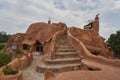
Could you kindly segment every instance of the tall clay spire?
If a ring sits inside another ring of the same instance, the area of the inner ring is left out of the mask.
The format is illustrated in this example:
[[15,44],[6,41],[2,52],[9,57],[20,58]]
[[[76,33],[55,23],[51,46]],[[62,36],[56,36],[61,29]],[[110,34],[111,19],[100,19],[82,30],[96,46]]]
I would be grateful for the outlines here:
[[49,16],[48,24],[51,24],[51,18]]

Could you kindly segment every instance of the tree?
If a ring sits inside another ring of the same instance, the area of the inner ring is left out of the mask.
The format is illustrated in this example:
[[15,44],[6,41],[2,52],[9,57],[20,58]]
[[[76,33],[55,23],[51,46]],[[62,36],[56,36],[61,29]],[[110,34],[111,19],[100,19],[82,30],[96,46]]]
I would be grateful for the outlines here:
[[5,46],[5,44],[4,43],[0,43],[0,50],[2,50]]
[[2,31],[0,33],[0,43],[6,43],[11,35],[8,34],[7,36],[6,32]]
[[115,54],[114,53],[115,58],[119,58],[120,60],[120,30],[119,30],[115,33],[117,34],[111,34],[110,37],[109,37],[107,42],[109,43]]

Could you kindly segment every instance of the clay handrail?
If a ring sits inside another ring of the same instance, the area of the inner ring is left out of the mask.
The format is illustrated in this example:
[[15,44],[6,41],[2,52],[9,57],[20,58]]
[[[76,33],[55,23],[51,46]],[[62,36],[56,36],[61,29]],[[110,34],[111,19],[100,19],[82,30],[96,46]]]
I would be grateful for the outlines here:
[[[106,58],[102,56],[96,56],[90,53],[83,43],[78,39],[71,34],[69,29],[67,32],[68,33],[68,37],[70,41],[76,50],[80,57],[91,60],[91,61],[95,61],[100,63],[105,64],[116,67],[120,67],[120,60],[115,60]],[[78,46],[75,46],[76,45]]]
[[[75,40],[77,42],[77,45],[79,45],[79,47],[82,52],[85,52],[80,54],[81,57],[85,58],[85,55],[86,57],[89,57],[90,55],[93,55],[87,49],[84,45],[80,40],[74,37],[70,32],[69,30],[67,31],[68,37],[70,39],[70,42],[72,42],[71,39]],[[77,50],[76,47],[72,44],[75,48]],[[79,49],[78,50],[79,50]],[[79,52],[79,51],[78,52]]]
[[52,38],[51,45],[50,53],[50,57],[53,58],[55,53],[55,46],[58,39],[63,35],[64,35],[65,32],[67,28],[66,26],[61,26],[65,28],[64,29],[55,33]]

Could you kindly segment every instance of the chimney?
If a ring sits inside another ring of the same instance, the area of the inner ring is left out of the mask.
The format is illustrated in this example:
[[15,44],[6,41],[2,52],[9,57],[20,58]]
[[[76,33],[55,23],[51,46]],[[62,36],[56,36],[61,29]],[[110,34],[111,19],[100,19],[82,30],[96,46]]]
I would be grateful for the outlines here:
[[49,16],[48,24],[51,24],[51,18]]

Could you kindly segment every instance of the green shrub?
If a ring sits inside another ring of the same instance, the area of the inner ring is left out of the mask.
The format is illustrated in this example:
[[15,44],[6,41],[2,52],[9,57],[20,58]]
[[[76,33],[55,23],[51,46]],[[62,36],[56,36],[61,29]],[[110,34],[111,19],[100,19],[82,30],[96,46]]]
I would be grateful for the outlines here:
[[19,55],[23,54],[23,50],[22,52],[21,50],[17,48],[16,50],[15,48],[15,54],[21,54]]
[[11,60],[10,56],[4,53],[5,52],[0,52],[0,67],[1,67],[9,63]]
[[18,73],[18,70],[16,69],[14,69],[8,66],[7,68],[3,70],[4,74],[7,75],[14,75]]
[[2,50],[5,46],[5,44],[1,43],[0,44],[0,50]]
[[120,30],[118,30],[118,32],[117,30],[115,34],[111,34],[110,37],[109,37],[107,42],[108,42],[110,47],[111,47],[114,52],[114,55],[115,59],[120,59]]

